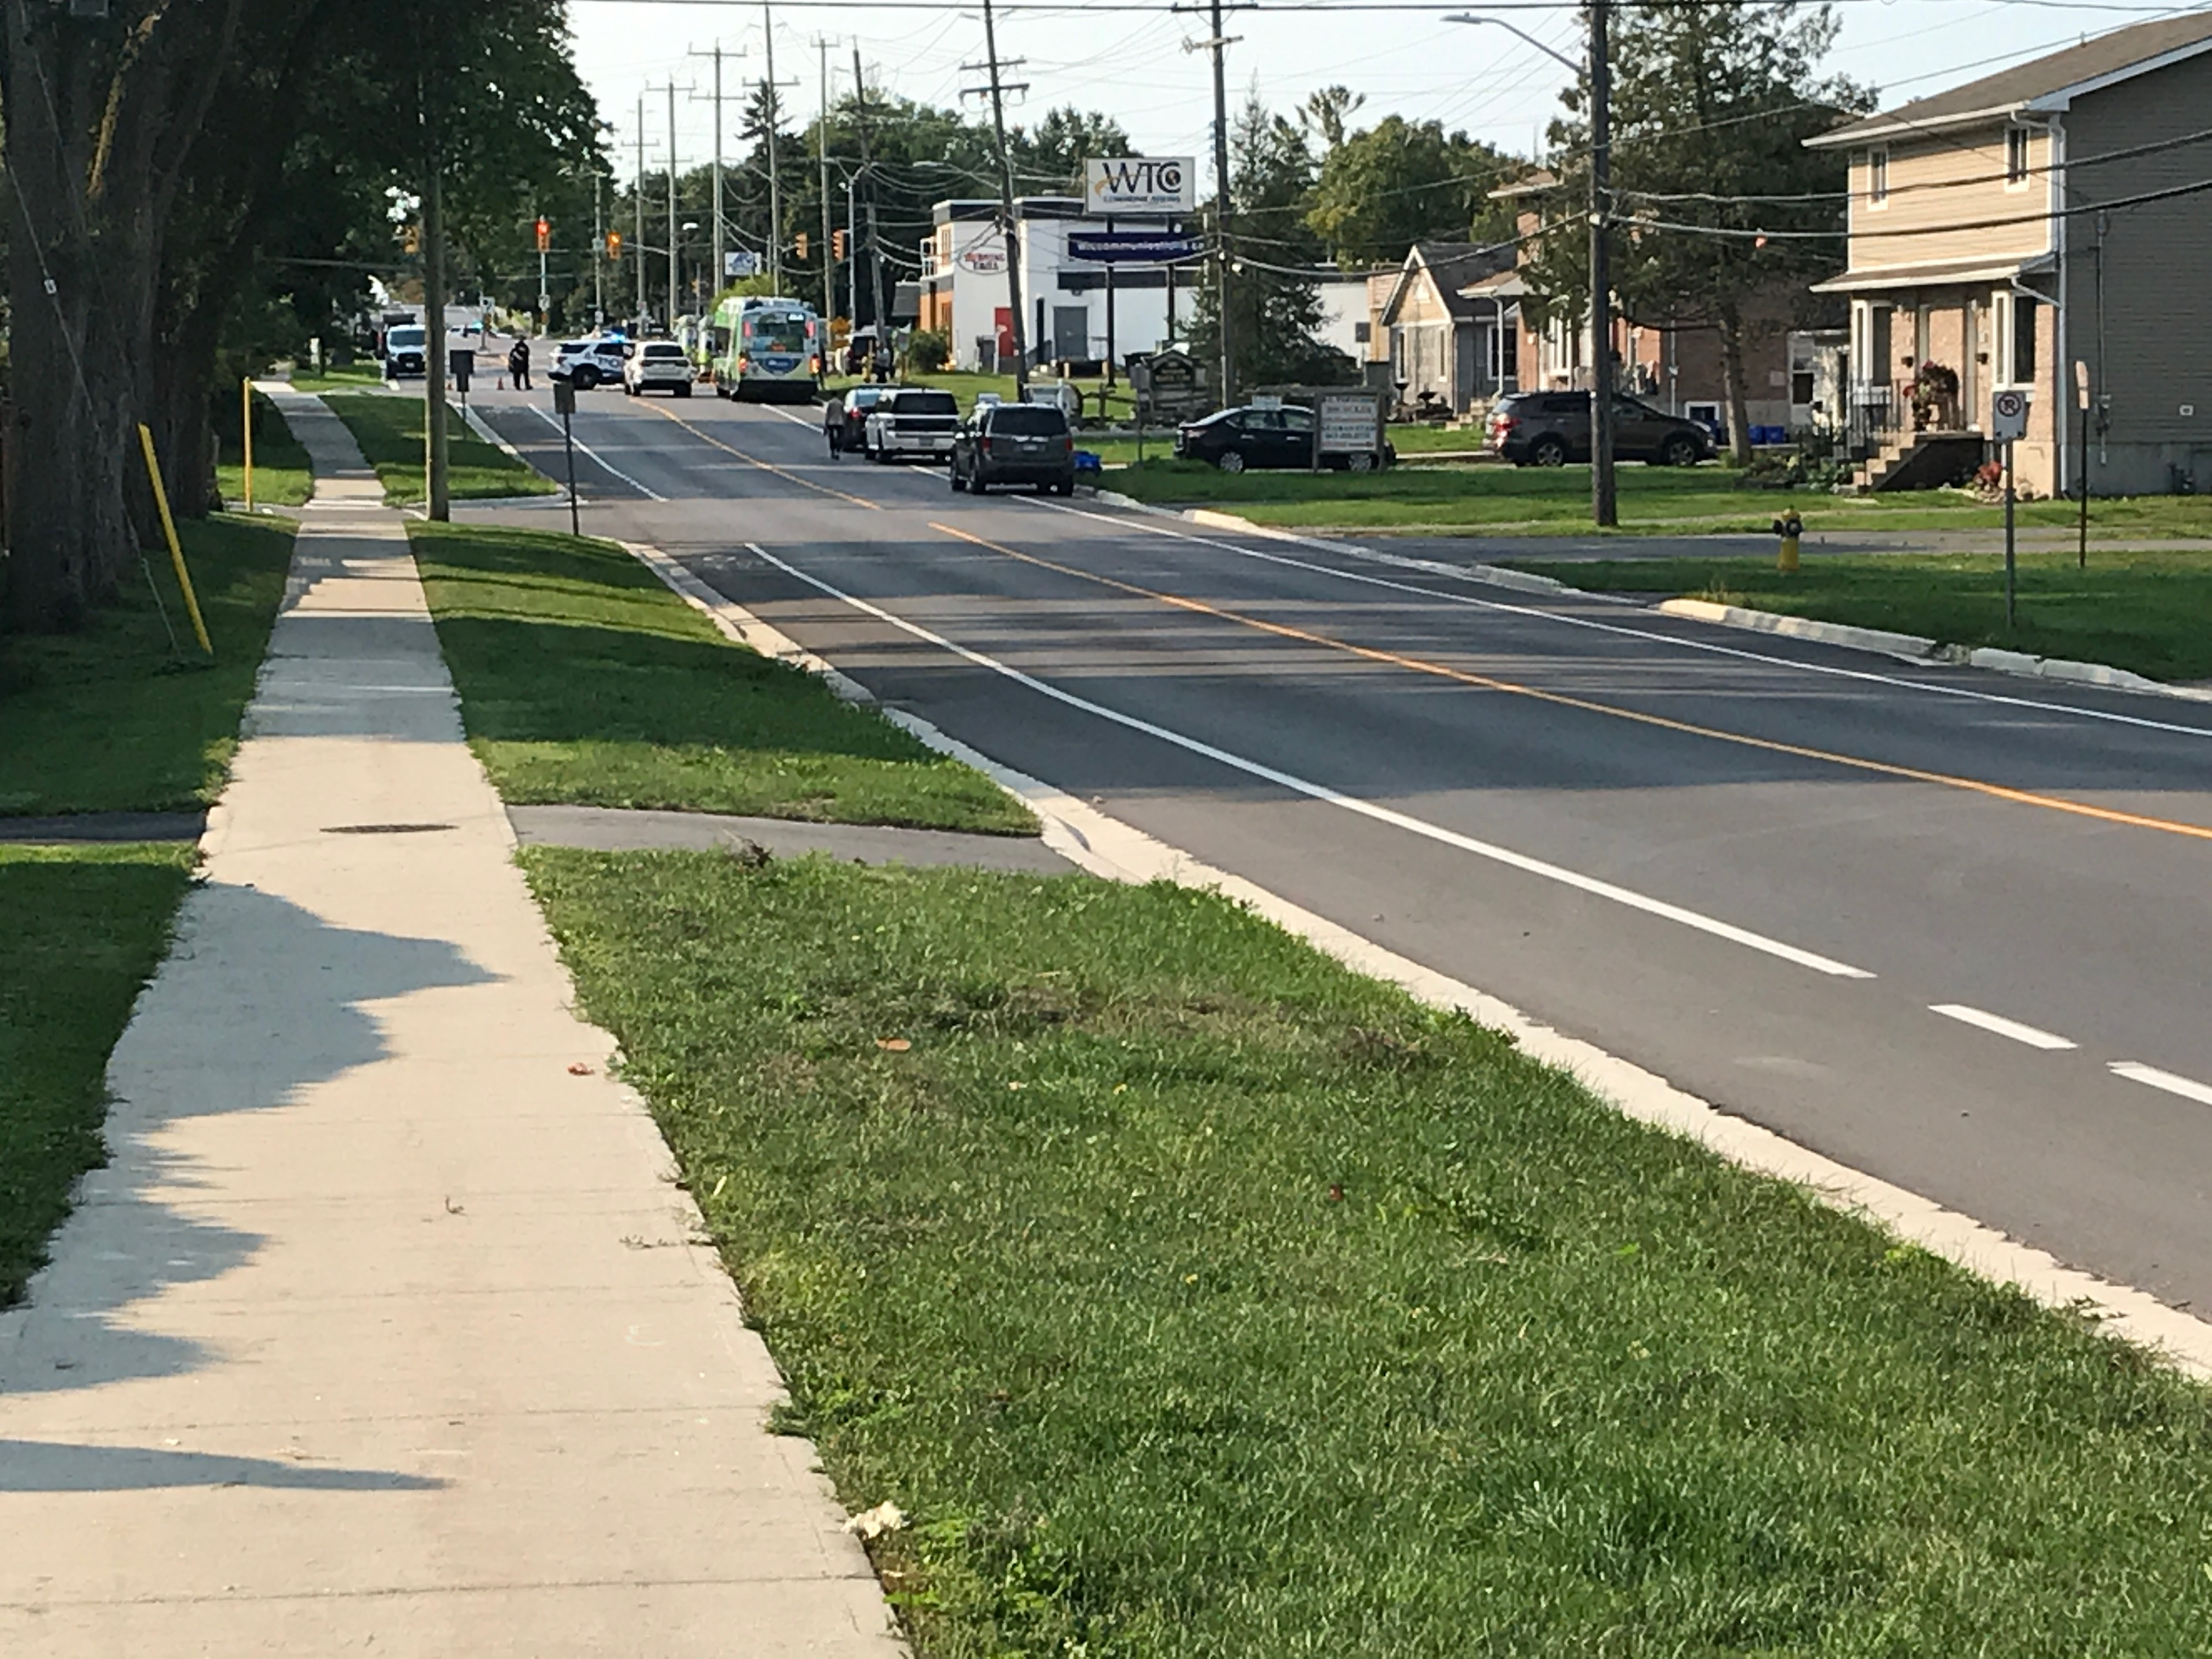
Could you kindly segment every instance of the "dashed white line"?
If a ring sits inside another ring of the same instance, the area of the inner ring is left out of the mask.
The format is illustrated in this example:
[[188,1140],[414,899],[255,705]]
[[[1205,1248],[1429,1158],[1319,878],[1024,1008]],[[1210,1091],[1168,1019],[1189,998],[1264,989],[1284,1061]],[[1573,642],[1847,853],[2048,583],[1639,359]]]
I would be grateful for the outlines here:
[[2036,1048],[2048,1051],[2071,1050],[2079,1046],[2066,1037],[1966,1005],[1945,1004],[1930,1006],[1931,1012]]
[[[648,500],[659,502],[667,499],[611,464],[581,441],[574,441],[574,447],[605,471],[629,485]],[[554,416],[535,404],[526,405],[557,433],[562,430],[562,424]]]
[[1826,975],[1846,979],[1873,979],[1873,973],[1628,889],[1462,834],[1351,795],[1079,696],[939,635],[827,583],[749,543],[748,550],[769,565],[868,616],[1071,708],[1090,714],[1312,799],[1495,862],[1765,953]]
[[2203,1104],[2212,1105],[2212,1086],[2136,1060],[2111,1061],[2109,1068],[2114,1074]]

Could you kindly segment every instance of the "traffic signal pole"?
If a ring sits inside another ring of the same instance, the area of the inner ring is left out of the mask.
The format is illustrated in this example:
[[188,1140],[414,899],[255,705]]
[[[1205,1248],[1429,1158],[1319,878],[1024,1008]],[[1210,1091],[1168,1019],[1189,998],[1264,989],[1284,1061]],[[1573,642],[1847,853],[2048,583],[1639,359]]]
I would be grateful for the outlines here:
[[1591,142],[1589,236],[1593,364],[1591,400],[1591,508],[1595,526],[1614,526],[1618,522],[1613,436],[1613,308],[1610,291],[1609,177],[1610,123],[1609,0],[1589,0],[1589,67]]

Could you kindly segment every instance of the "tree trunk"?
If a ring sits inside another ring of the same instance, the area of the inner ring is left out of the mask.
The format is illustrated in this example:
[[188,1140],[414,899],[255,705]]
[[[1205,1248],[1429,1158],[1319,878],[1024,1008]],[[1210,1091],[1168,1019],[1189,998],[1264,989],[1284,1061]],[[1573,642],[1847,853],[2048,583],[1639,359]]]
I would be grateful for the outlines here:
[[1753,457],[1747,411],[1745,375],[1743,331],[1740,317],[1731,308],[1723,310],[1715,322],[1720,339],[1729,443],[1732,459],[1738,467],[1747,466]]

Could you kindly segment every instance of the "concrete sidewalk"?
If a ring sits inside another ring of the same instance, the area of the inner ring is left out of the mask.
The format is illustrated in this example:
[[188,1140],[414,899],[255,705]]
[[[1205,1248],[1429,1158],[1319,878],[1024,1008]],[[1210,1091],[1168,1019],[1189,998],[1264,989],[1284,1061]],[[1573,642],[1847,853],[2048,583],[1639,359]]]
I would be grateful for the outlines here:
[[283,406],[319,477],[233,779],[207,830],[205,877],[112,1059],[112,1164],[93,1175],[27,1305],[0,1318],[0,1655],[27,1655],[854,1656],[899,1655],[880,1589],[805,1443],[763,1431],[781,1385],[635,1097],[605,1075],[611,1041],[570,1014],[570,987],[517,869],[506,816],[469,752],[402,529],[343,428],[313,399],[286,392]]

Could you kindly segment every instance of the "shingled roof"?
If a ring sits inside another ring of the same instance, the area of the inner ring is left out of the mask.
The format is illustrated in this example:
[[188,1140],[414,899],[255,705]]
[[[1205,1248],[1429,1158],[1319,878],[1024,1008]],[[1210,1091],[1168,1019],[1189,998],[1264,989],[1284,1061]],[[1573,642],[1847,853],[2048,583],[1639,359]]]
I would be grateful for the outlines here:
[[2137,24],[2105,34],[1922,100],[1854,121],[1807,141],[1814,148],[1834,147],[1954,125],[1970,118],[2002,115],[2038,106],[2063,107],[2063,96],[2138,74],[2212,48],[2212,10]]

